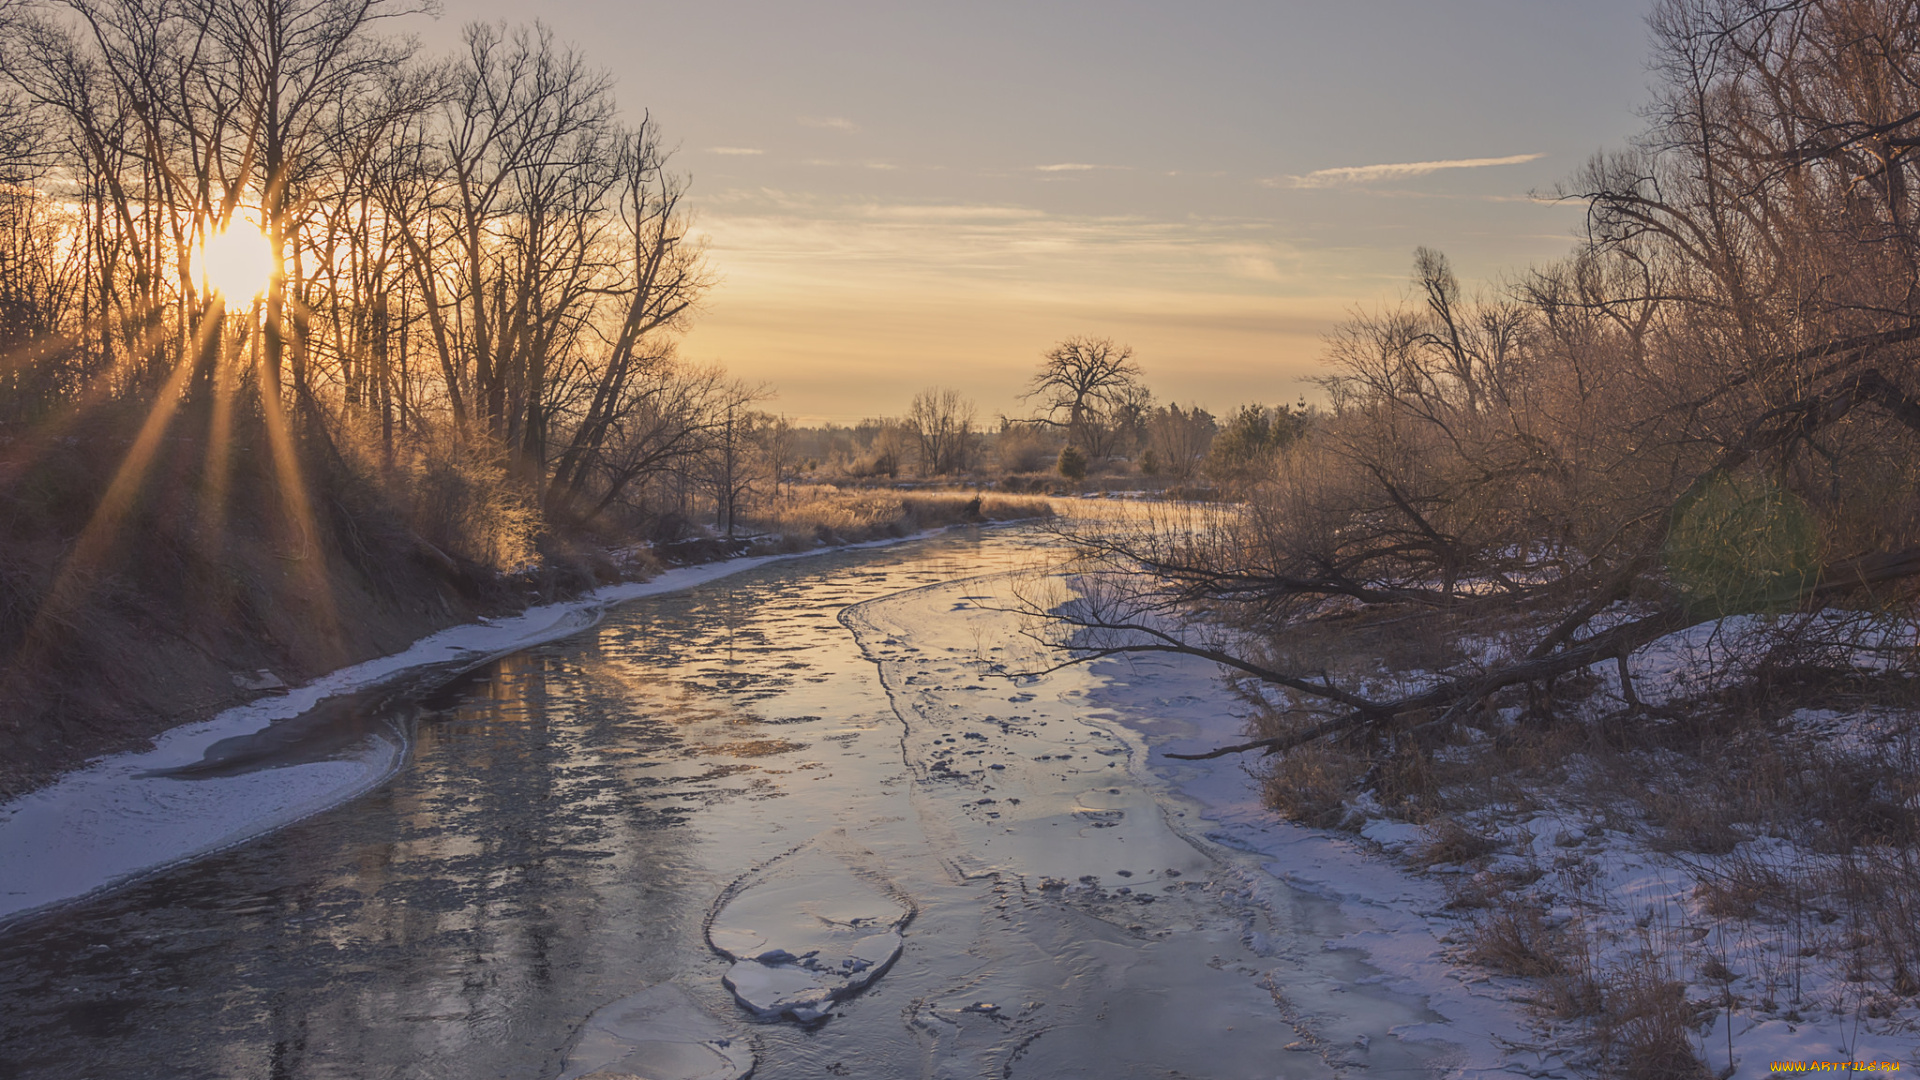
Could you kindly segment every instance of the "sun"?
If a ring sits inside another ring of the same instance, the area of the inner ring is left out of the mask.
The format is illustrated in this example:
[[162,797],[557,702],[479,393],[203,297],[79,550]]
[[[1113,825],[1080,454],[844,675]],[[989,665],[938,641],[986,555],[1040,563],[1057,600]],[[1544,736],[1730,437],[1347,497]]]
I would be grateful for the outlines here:
[[249,300],[266,291],[274,269],[272,253],[267,237],[258,229],[246,223],[236,221],[233,225],[207,237],[200,251],[200,276],[207,287],[233,302]]

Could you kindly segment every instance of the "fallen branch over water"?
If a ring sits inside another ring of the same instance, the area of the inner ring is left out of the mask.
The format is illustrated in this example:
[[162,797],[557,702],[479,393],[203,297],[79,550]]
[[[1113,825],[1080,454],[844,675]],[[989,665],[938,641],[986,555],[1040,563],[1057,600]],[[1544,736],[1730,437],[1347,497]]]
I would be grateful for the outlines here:
[[[1623,660],[1639,649],[1670,634],[1755,611],[1730,610],[1682,600],[1653,613],[1568,643],[1567,622],[1587,625],[1606,608],[1588,606],[1555,627],[1522,659],[1484,671],[1447,679],[1421,691],[1393,699],[1372,699],[1343,688],[1326,677],[1308,678],[1267,667],[1216,645],[1191,643],[1174,632],[1137,618],[1103,618],[1096,612],[1077,614],[1051,612],[1050,619],[1084,633],[1129,635],[1135,639],[1095,647],[1069,646],[1072,657],[1046,671],[1109,657],[1151,653],[1182,655],[1208,660],[1264,683],[1347,707],[1347,711],[1304,730],[1222,747],[1204,753],[1167,755],[1180,760],[1202,760],[1259,750],[1268,756],[1356,728],[1385,725],[1401,717],[1436,712],[1407,733],[1422,742],[1436,742],[1455,723],[1505,688],[1546,682],[1609,660]],[[1849,595],[1920,576],[1920,547],[1843,561],[1826,568],[1818,580],[1793,595],[1791,607],[1808,611]]]

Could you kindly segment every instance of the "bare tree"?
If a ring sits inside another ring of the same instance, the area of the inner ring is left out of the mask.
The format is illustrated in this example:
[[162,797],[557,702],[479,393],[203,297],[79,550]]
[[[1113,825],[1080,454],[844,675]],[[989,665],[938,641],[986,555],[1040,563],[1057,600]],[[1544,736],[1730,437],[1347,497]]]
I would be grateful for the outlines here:
[[680,202],[686,181],[671,174],[653,121],[621,125],[606,78],[540,28],[468,27],[463,51],[451,64],[417,63],[412,40],[383,33],[393,19],[426,10],[412,0],[31,0],[6,7],[0,71],[19,121],[0,142],[32,135],[36,182],[72,188],[13,203],[31,222],[52,223],[47,207],[76,206],[64,238],[6,276],[13,288],[56,284],[77,311],[19,317],[43,336],[63,336],[83,382],[109,372],[118,390],[150,396],[180,372],[186,399],[215,383],[212,305],[193,263],[206,236],[257,214],[279,269],[265,288],[260,371],[230,370],[277,405],[283,360],[298,402],[320,436],[374,414],[389,464],[398,461],[395,434],[448,422],[458,438],[499,444],[521,483],[563,516],[625,503],[634,480],[633,417],[679,415],[653,406],[699,378],[679,374],[670,343],[706,283],[700,244],[689,242]]
[[904,461],[914,449],[914,439],[905,421],[895,418],[864,418],[852,431],[852,441],[861,451],[862,460],[854,464],[855,475],[877,475],[892,478],[898,475]]
[[[1731,318],[1726,269],[1689,268],[1694,250],[1640,233],[1619,236],[1535,277],[1511,297],[1464,301],[1431,252],[1416,258],[1416,305],[1354,318],[1331,339],[1333,409],[1254,491],[1248,503],[1200,521],[1163,518],[1141,527],[1077,537],[1092,567],[1083,603],[1052,609],[1070,660],[1162,650],[1205,657],[1281,691],[1293,720],[1282,733],[1221,750],[1278,750],[1346,732],[1384,753],[1427,749],[1510,690],[1547,723],[1554,681],[1604,663],[1616,666],[1627,711],[1637,710],[1629,659],[1668,633],[1742,614],[1790,615],[1840,603],[1868,612],[1909,610],[1920,573],[1920,505],[1887,479],[1915,476],[1911,451],[1920,434],[1920,396],[1872,362],[1920,332],[1822,333],[1754,298],[1746,322]],[[1388,693],[1301,661],[1275,636],[1356,608],[1497,633],[1504,647]],[[1790,353],[1740,353],[1735,341],[1781,342],[1791,328]],[[1849,635],[1875,623],[1848,620]],[[1196,604],[1214,621],[1192,621]]]
[[788,482],[794,471],[798,442],[793,424],[787,416],[762,413],[756,419],[753,434],[759,453],[766,465],[775,498],[779,499],[782,485]]
[[973,428],[976,411],[975,403],[962,397],[957,390],[936,387],[921,391],[912,401],[905,421],[917,444],[922,472],[927,475],[942,475],[964,471],[971,466],[975,440]]
[[[687,239],[687,223],[679,208],[685,183],[668,172],[656,131],[650,119],[624,137],[618,156],[618,242],[622,247],[599,291],[600,302],[610,309],[599,336],[607,342],[606,353],[587,369],[593,376],[580,384],[584,401],[554,470],[550,490],[550,505],[576,499],[582,494],[586,463],[605,446],[612,427],[658,350],[661,336],[679,328],[708,283],[702,246]],[[545,447],[544,421],[540,440],[529,440],[529,450]]]
[[1139,367],[1132,361],[1132,349],[1106,338],[1072,337],[1065,340],[1047,353],[1025,396],[1041,406],[1037,421],[1067,430],[1069,441],[1095,460],[1111,456],[1116,435],[1126,431],[1143,417],[1146,400]]
[[[731,380],[717,367],[692,367],[677,362],[670,355],[657,357],[631,377],[623,407],[608,426],[608,435],[601,450],[588,459],[581,490],[597,493],[593,503],[569,511],[590,519],[619,504],[644,509],[644,501],[664,479],[673,478],[678,489],[691,485],[720,491],[719,500],[735,506],[753,481],[744,464],[752,404],[765,396],[765,389]],[[719,457],[721,477],[715,481],[715,462]]]
[[1218,426],[1213,416],[1197,405],[1184,409],[1175,402],[1153,411],[1146,423],[1146,454],[1151,455],[1150,463],[1143,454],[1143,469],[1151,463],[1152,471],[1181,482],[1193,479],[1214,441]]
[[352,140],[339,140],[343,114],[378,130],[392,118],[355,107],[378,93],[383,83],[412,58],[412,40],[378,33],[383,23],[433,10],[422,0],[186,0],[180,13],[184,23],[205,29],[208,47],[195,50],[210,63],[200,70],[222,74],[234,86],[237,126],[227,150],[231,199],[252,186],[261,190],[261,214],[277,270],[270,278],[265,300],[264,375],[271,390],[279,385],[283,354],[292,342],[295,389],[308,393],[303,312],[298,305],[289,312],[289,286],[296,297],[303,291],[299,261],[292,258],[310,181],[339,171],[344,164],[332,153],[349,150]]

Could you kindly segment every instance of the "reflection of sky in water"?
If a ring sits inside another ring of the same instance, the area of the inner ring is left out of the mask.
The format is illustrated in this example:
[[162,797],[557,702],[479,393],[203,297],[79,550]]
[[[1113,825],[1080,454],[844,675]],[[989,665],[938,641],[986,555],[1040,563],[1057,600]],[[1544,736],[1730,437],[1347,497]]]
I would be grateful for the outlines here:
[[[1069,691],[1092,675],[1066,673],[1032,701],[1009,703],[1007,686],[964,678],[984,614],[927,585],[1001,568],[1031,539],[1004,533],[804,560],[629,605],[588,634],[504,658],[426,701],[408,766],[381,790],[277,833],[21,927],[0,940],[0,1072],[10,1076],[553,1077],[582,1021],[609,1002],[669,979],[756,1046],[763,1076],[915,1075],[936,1059],[960,1075],[1055,1075],[1073,1061],[1117,1077],[1206,1060],[1260,1062],[1291,1077],[1325,1071],[1317,1055],[1272,1055],[1295,1035],[1256,976],[1279,961],[1247,954],[1240,942],[1246,911],[1224,909],[1204,886],[1213,863],[1173,835],[1109,750],[1122,743],[1078,721]],[[722,890],[761,880],[827,900],[846,880],[908,896],[918,910],[895,968],[818,1030],[748,1023],[721,983],[729,964],[706,946],[702,930]],[[1099,873],[1110,890],[1121,851],[1153,856],[1131,881],[1161,903],[1095,890],[1067,896],[1040,887],[1045,874]],[[913,700],[890,701],[860,643],[884,655],[888,686],[914,682]],[[854,619],[861,643],[834,617],[844,605],[899,593]],[[1314,952],[1329,932],[1323,910],[1298,926]],[[1019,710],[1024,732],[974,722]],[[1191,888],[1152,873],[1179,859]],[[937,748],[947,753],[949,777],[928,771]],[[1412,1014],[1368,1015],[1370,1031]],[[1000,1012],[961,1011],[991,996]]]

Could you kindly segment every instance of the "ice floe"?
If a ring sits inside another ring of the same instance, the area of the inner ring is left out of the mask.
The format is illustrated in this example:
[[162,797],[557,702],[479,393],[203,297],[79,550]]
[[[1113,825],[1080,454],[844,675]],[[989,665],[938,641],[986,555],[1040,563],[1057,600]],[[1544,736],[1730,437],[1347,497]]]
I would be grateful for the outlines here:
[[722,981],[744,1007],[763,1020],[786,1018],[805,1024],[826,1018],[833,1004],[869,986],[893,964],[903,948],[902,930],[913,914],[912,906],[832,855],[810,850],[786,856],[729,888],[708,926],[707,939],[716,952],[735,962]]
[[673,983],[661,983],[603,1006],[586,1020],[569,1051],[558,1080],[742,1080],[752,1072],[756,1060],[746,1042],[705,1011],[687,991]]

